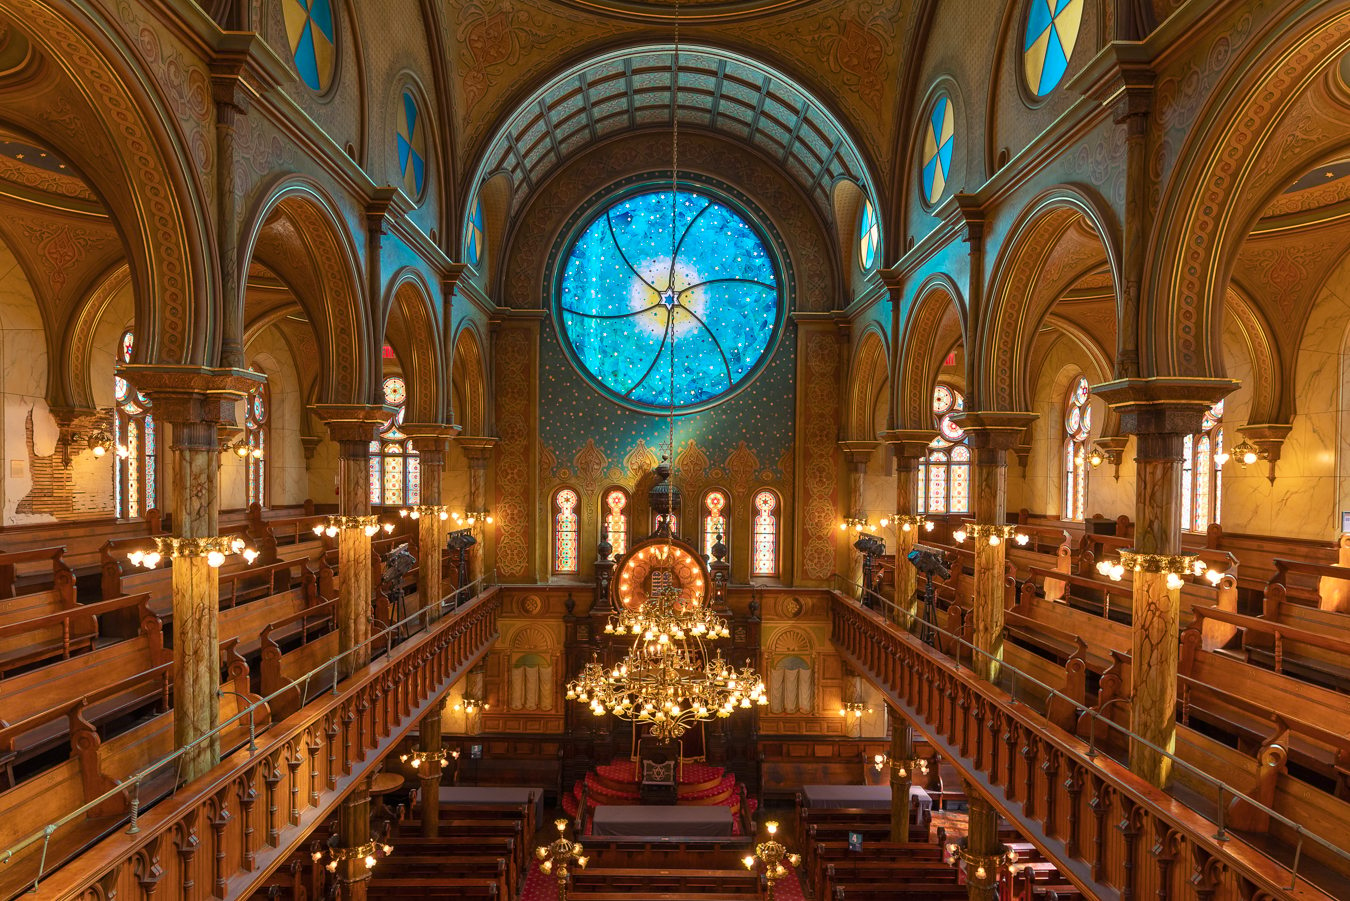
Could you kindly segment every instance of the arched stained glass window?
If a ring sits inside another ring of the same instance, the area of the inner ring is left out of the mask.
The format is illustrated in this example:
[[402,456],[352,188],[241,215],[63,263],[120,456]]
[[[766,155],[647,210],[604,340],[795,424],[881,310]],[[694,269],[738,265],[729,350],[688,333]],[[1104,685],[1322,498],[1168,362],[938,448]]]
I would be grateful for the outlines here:
[[921,178],[923,198],[931,205],[937,204],[944,194],[949,180],[953,160],[955,140],[955,111],[950,97],[941,93],[934,103],[924,128],[924,139],[921,163]]
[[626,553],[628,544],[628,527],[629,519],[627,511],[629,499],[626,491],[616,487],[608,490],[604,496],[604,505],[602,510],[607,538],[612,547],[612,554],[616,558]]
[[930,444],[928,453],[920,461],[918,483],[917,508],[920,513],[942,514],[947,513],[962,514],[970,512],[970,474],[971,454],[967,435],[951,417],[964,409],[964,396],[952,386],[939,384],[934,391],[932,407],[938,434]]
[[762,489],[754,495],[752,502],[752,557],[751,576],[777,576],[779,569],[779,500],[777,494],[769,489]]
[[270,395],[267,383],[255,387],[245,398],[245,441],[251,453],[245,457],[247,504],[257,503],[262,506],[267,505],[267,457],[271,449],[268,441],[269,433]]
[[558,276],[556,317],[562,344],[576,366],[607,397],[645,412],[662,412],[671,402],[671,378],[674,374],[674,404],[682,410],[703,409],[748,384],[767,359],[782,318],[780,277],[763,235],[736,208],[696,189],[681,188],[677,200],[670,190],[649,190],[617,199],[590,216],[571,240]]
[[484,216],[481,199],[476,198],[469,220],[465,238],[465,253],[467,261],[470,265],[477,267],[480,263],[484,247],[485,234],[484,229]]
[[1088,380],[1081,376],[1072,384],[1067,400],[1064,422],[1065,435],[1063,447],[1064,461],[1064,490],[1063,517],[1069,520],[1083,520],[1085,512],[1087,473],[1087,443],[1090,436],[1092,412],[1089,400],[1090,392]]
[[1222,510],[1222,466],[1218,461],[1224,452],[1223,416],[1224,401],[1219,401],[1205,414],[1199,434],[1186,436],[1183,444],[1182,505],[1182,529],[1201,532],[1206,530],[1210,523],[1219,523]]
[[417,102],[411,90],[405,90],[402,95],[402,107],[398,122],[395,140],[400,176],[404,192],[414,200],[420,200],[425,183],[427,158],[427,143],[426,128]]
[[865,271],[870,271],[876,264],[879,252],[880,238],[879,225],[873,205],[870,199],[865,199],[860,222],[860,252],[859,261],[861,268]]
[[420,504],[420,459],[410,440],[400,429],[405,417],[406,383],[402,377],[392,376],[385,379],[383,385],[384,403],[398,409],[370,444],[369,479],[371,505],[393,505]]
[[[713,557],[713,547],[720,540],[725,547],[730,548],[728,499],[726,493],[719,489],[709,490],[704,496],[703,506],[702,552],[711,561]],[[729,550],[724,559],[730,560]]]
[[1029,4],[1024,39],[1024,70],[1028,86],[1036,97],[1046,96],[1057,87],[1064,77],[1078,37],[1083,14],[1084,0],[1029,0]]
[[[114,497],[115,515],[119,518],[138,517],[157,505],[157,441],[156,424],[150,409],[150,401],[143,393],[136,391],[120,376],[114,376],[113,435],[117,458],[114,465]],[[119,364],[131,363],[135,335],[131,329],[122,334],[119,346]]]
[[553,573],[558,574],[576,574],[579,570],[579,547],[578,494],[570,488],[561,488],[554,494],[553,533]]
[[297,72],[304,83],[312,90],[325,93],[332,83],[336,65],[336,33],[332,0],[280,0],[283,10],[289,44]]

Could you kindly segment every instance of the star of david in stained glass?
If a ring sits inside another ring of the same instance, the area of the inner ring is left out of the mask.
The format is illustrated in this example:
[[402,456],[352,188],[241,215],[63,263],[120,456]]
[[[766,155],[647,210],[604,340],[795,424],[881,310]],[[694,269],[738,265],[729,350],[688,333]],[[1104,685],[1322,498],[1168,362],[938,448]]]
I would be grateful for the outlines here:
[[417,103],[411,92],[405,90],[402,96],[404,114],[400,117],[396,141],[400,172],[405,192],[414,199],[420,198],[425,181],[427,150],[425,129],[421,120]]
[[[681,188],[677,198],[670,190],[651,190],[617,200],[593,215],[569,246],[558,281],[557,312],[562,341],[579,367],[608,396],[641,410],[658,413],[670,403],[673,374],[675,406],[682,409],[702,408],[749,382],[768,354],[782,317],[778,270],[761,236],[740,213],[721,201],[696,190]],[[672,206],[675,215],[672,241]]]
[[950,174],[954,150],[955,128],[954,110],[950,98],[944,94],[936,100],[925,129],[922,174],[923,195],[929,204],[935,204],[943,196]]
[[860,265],[864,271],[869,270],[875,265],[879,248],[879,224],[876,217],[874,208],[870,200],[865,199],[860,226]]
[[480,261],[484,244],[484,217],[481,199],[476,199],[469,220],[466,236],[466,257],[469,264],[477,267]]
[[1024,68],[1028,86],[1039,97],[1049,94],[1065,76],[1079,33],[1083,12],[1084,0],[1030,0],[1024,44]]
[[289,43],[298,74],[311,90],[323,92],[331,85],[336,62],[334,17],[330,0],[281,0]]

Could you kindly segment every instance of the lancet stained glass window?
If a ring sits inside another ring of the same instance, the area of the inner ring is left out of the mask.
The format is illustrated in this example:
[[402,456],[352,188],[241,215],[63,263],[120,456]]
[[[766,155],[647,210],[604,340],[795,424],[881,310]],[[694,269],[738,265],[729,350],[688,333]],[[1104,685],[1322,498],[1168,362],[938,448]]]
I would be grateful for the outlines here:
[[[770,351],[781,319],[782,300],[776,263],[759,231],[737,210],[706,193],[682,187],[677,197],[669,190],[649,190],[617,199],[592,215],[568,247],[558,282],[557,319],[561,340],[576,364],[606,396],[640,410],[659,412],[670,404],[672,372],[675,383],[674,403],[678,409],[705,408],[751,381]],[[672,205],[676,214],[672,240]]]
[[1072,386],[1067,399],[1064,425],[1065,435],[1063,450],[1065,467],[1063,513],[1065,520],[1080,520],[1084,519],[1087,481],[1087,444],[1091,430],[1091,407],[1089,401],[1090,390],[1087,378],[1080,376]]
[[[144,516],[146,511],[156,506],[157,460],[156,422],[150,412],[150,401],[143,393],[136,391],[120,376],[114,376],[113,436],[116,453],[114,464],[114,504],[116,517],[121,518]],[[123,333],[119,346],[119,364],[131,363],[135,335],[131,329]]]
[[919,513],[970,513],[970,486],[971,454],[966,434],[950,416],[964,409],[964,397],[957,389],[940,383],[935,389],[932,407],[938,434],[930,444],[928,454],[920,460],[918,477],[917,508]]
[[613,488],[605,493],[603,513],[607,538],[612,547],[612,554],[615,559],[626,553],[628,541],[628,495],[622,488]]
[[751,576],[774,576],[778,574],[778,544],[779,502],[777,494],[768,489],[763,489],[756,493],[752,501],[752,557]]
[[263,383],[254,388],[245,399],[245,442],[251,451],[258,451],[261,456],[250,455],[244,458],[246,471],[247,503],[266,506],[266,477],[267,455],[270,451],[268,443],[270,400],[267,384]]
[[1222,468],[1217,458],[1224,453],[1224,438],[1222,421],[1225,402],[1219,401],[1205,414],[1199,434],[1185,437],[1183,445],[1182,500],[1182,529],[1203,533],[1210,524],[1219,522],[1221,514]]
[[[704,495],[702,552],[711,562],[713,558],[713,548],[720,538],[722,544],[729,549],[730,543],[727,496],[722,490],[711,490]],[[729,551],[724,558],[729,561],[730,556]]]
[[371,504],[392,506],[420,503],[420,460],[410,440],[400,429],[405,417],[406,383],[402,377],[392,376],[385,379],[383,385],[384,403],[398,409],[370,444],[369,480]]
[[577,511],[578,494],[570,488],[561,488],[554,494],[553,537],[553,572],[559,574],[576,574],[579,568],[579,556],[578,535],[579,527]]

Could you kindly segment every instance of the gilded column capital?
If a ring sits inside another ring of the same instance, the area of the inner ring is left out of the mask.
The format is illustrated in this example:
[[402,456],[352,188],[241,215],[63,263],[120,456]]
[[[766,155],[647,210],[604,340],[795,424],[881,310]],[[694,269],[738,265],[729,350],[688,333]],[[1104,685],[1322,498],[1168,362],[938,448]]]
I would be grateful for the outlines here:
[[369,451],[368,446],[378,430],[397,412],[392,406],[378,405],[314,404],[311,408],[315,415],[324,422],[333,441],[339,443],[343,456],[367,456]]
[[471,463],[485,465],[490,459],[499,439],[491,436],[468,436],[460,435],[455,438],[457,444]]
[[918,429],[897,429],[880,432],[878,437],[892,448],[897,458],[920,458],[925,455],[932,441],[938,433],[934,430]]
[[125,364],[117,368],[117,373],[135,388],[149,397],[159,420],[175,424],[209,424],[212,429],[218,424],[235,425],[235,403],[254,388],[266,382],[265,376],[252,370],[174,365]]
[[838,442],[840,449],[851,466],[860,469],[866,466],[876,449],[880,446],[881,442],[876,440],[847,440]]
[[1092,394],[1099,397],[1120,415],[1122,433],[1138,435],[1185,435],[1197,432],[1204,415],[1218,402],[1238,387],[1239,381],[1225,378],[1172,377],[1121,379],[1093,386]]
[[439,463],[443,464],[443,456],[451,439],[455,438],[461,430],[460,426],[451,424],[421,423],[405,423],[399,427],[409,438],[424,462],[430,462],[434,465]]

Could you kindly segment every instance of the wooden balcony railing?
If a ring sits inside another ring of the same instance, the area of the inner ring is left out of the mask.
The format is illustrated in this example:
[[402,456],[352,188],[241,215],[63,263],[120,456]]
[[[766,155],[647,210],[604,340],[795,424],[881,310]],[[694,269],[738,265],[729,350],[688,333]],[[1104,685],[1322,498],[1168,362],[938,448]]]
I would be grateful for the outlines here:
[[[105,901],[112,898],[246,898],[267,873],[300,848],[307,833],[327,818],[356,783],[368,776],[457,680],[479,661],[497,639],[498,590],[478,583],[447,596],[440,609],[445,613],[420,631],[260,736],[257,750],[236,752],[206,774],[144,812],[137,812],[138,785],[171,770],[177,753],[123,783],[117,791],[130,804],[131,820],[61,868],[40,876],[35,897]],[[44,828],[35,823],[33,837],[0,854],[4,868],[34,860],[48,842],[60,842],[62,827],[87,815],[78,810]],[[412,616],[409,622],[430,619],[426,610]]]
[[[1221,813],[1217,823],[1135,776],[1126,766],[1049,723],[1038,711],[1018,702],[1000,687],[978,679],[973,671],[838,591],[832,599],[832,639],[843,659],[884,694],[889,704],[906,715],[927,740],[1091,897],[1154,898],[1164,901],[1255,901],[1259,899],[1333,899],[1298,873],[1297,852],[1291,870],[1224,827]],[[1343,850],[1297,825],[1298,833],[1321,852],[1350,860]],[[1096,742],[1101,742],[1115,725],[1103,719],[1097,726]]]

